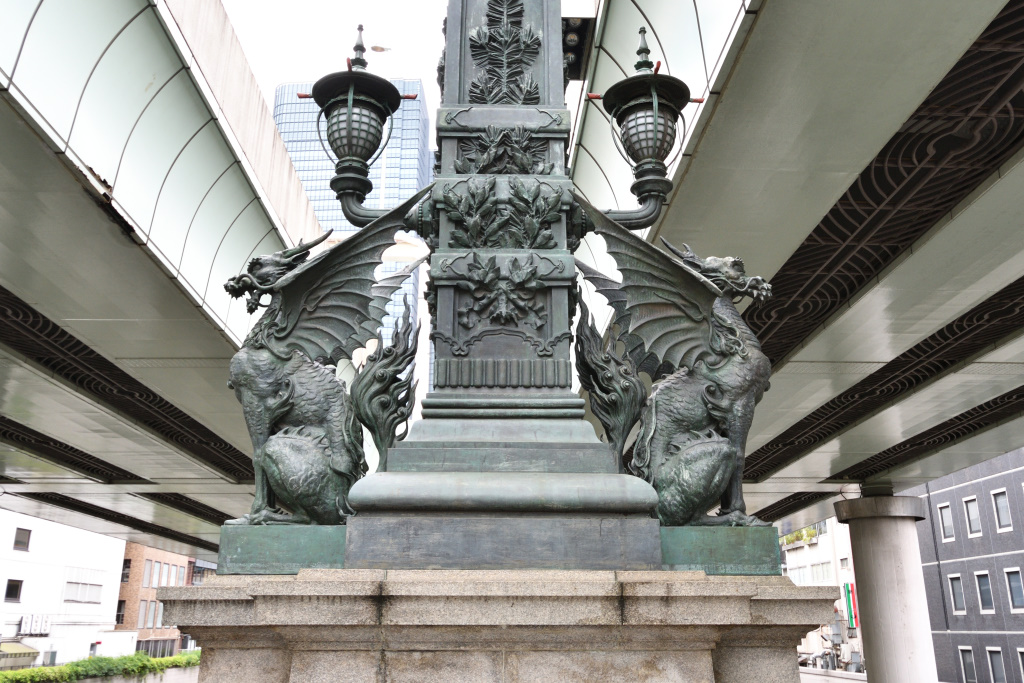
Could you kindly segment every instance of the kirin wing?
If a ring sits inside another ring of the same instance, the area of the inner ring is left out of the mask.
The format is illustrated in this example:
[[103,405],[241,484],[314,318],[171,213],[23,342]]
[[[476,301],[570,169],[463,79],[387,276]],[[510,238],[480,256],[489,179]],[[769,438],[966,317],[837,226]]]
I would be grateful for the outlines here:
[[627,299],[625,291],[621,288],[620,283],[606,276],[599,271],[576,259],[576,267],[588,282],[594,286],[596,291],[606,298],[614,313],[612,324],[618,328],[618,340],[624,343],[626,354],[637,372],[644,372],[656,380],[661,360],[647,352],[642,338],[628,332],[630,319],[630,315],[626,307]]
[[649,367],[648,353],[656,357],[658,366],[666,364],[675,369],[683,367],[692,368],[699,359],[716,366],[722,357],[715,349],[720,347],[712,339],[721,332],[716,328],[713,307],[715,301],[723,292],[704,276],[607,217],[575,192],[574,197],[583,207],[595,227],[595,232],[604,238],[608,253],[613,257],[622,276],[622,283],[617,283],[607,277],[595,278],[583,271],[585,276],[606,296],[616,312],[616,320],[629,336],[624,340],[629,348],[631,336],[641,339],[646,354],[638,350],[630,356]]
[[280,292],[281,304],[277,317],[266,329],[262,341],[277,353],[299,350],[313,360],[335,363],[342,358],[351,359],[353,352],[374,338],[386,312],[385,305],[409,273],[394,275],[378,283],[373,272],[382,262],[382,253],[394,243],[395,232],[405,228],[404,216],[430,191],[429,187],[417,193],[401,205],[371,223],[349,238],[331,247],[281,278],[273,287]]

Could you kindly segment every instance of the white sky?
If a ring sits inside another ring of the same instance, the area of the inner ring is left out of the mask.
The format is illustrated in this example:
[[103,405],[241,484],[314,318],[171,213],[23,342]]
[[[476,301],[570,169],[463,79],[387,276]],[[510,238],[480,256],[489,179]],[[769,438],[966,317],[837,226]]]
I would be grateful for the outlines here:
[[[363,24],[368,70],[385,78],[409,78],[422,80],[425,88],[427,110],[432,118],[441,99],[436,80],[436,66],[444,45],[441,29],[447,6],[446,0],[222,0],[253,72],[269,107],[273,108],[274,90],[280,83],[314,81],[327,74],[344,69],[346,58],[352,57],[357,25]],[[391,48],[388,52],[373,52],[369,48],[374,45]]]

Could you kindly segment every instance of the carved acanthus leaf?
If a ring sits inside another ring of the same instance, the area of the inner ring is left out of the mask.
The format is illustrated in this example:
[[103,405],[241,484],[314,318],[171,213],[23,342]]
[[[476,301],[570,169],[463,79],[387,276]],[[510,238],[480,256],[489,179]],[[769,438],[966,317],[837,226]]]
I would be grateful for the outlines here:
[[521,126],[508,129],[502,129],[489,125],[485,130],[470,138],[460,141],[461,158],[455,160],[455,171],[462,174],[486,173],[505,174],[529,174],[546,175],[552,172],[554,164],[544,161],[546,146],[543,141],[533,139],[532,133]]
[[521,323],[539,330],[548,321],[544,304],[536,300],[537,291],[544,288],[531,255],[529,261],[522,263],[514,257],[509,263],[507,277],[503,277],[494,255],[482,262],[475,252],[468,265],[465,279],[456,283],[458,288],[469,293],[471,300],[457,311],[459,324],[466,329],[473,329],[483,318],[498,326],[517,326]]
[[510,179],[510,197],[506,206],[501,206],[495,195],[495,177],[485,179],[473,178],[468,181],[466,195],[449,189],[444,192],[443,199],[448,218],[455,224],[449,240],[449,247],[472,249],[551,249],[557,245],[550,225],[559,220],[562,191],[541,184],[535,180],[524,180],[514,177]]

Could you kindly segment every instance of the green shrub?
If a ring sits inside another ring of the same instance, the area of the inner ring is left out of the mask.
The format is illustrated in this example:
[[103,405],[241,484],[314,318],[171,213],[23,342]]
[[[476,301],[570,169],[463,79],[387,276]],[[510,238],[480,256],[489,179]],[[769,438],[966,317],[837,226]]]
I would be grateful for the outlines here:
[[55,667],[38,667],[7,672],[0,672],[0,683],[60,683],[77,681],[88,678],[111,676],[140,677],[150,673],[160,673],[169,668],[198,666],[201,654],[197,651],[169,657],[153,658],[142,652],[120,657],[97,657],[78,661]]

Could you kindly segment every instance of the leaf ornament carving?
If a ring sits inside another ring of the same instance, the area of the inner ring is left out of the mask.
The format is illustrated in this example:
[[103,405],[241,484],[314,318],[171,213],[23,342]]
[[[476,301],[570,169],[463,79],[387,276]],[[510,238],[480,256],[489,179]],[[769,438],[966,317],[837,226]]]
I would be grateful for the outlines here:
[[531,26],[523,24],[524,9],[522,0],[489,0],[486,15],[487,25],[473,29],[469,34],[470,53],[475,65],[483,71],[470,83],[469,102],[476,104],[538,104],[540,100],[539,85],[528,69],[536,60],[540,52],[541,34]]
[[544,161],[546,146],[543,141],[534,139],[532,133],[521,126],[505,129],[490,126],[472,138],[462,140],[460,144],[461,158],[455,160],[455,170],[461,174],[529,174],[546,175],[551,173],[554,165]]
[[458,288],[471,294],[471,302],[458,309],[458,322],[464,328],[473,329],[483,318],[498,326],[518,326],[520,322],[535,329],[543,327],[547,321],[547,313],[543,304],[535,299],[538,291],[544,288],[531,255],[528,261],[521,263],[516,257],[509,262],[508,277],[503,277],[494,255],[482,262],[475,252],[467,268],[466,279],[457,282]]
[[535,180],[523,180],[513,177],[510,181],[510,197],[506,206],[501,206],[494,192],[496,182],[494,176],[485,179],[473,178],[468,181],[466,195],[449,189],[443,195],[444,206],[448,217],[455,225],[450,235],[449,246],[453,248],[526,249],[550,249],[558,246],[550,225],[561,219],[560,206],[563,192],[546,186]]

